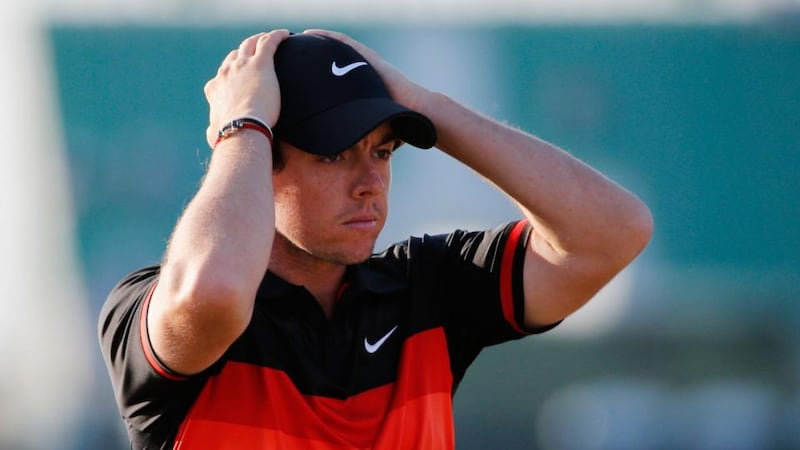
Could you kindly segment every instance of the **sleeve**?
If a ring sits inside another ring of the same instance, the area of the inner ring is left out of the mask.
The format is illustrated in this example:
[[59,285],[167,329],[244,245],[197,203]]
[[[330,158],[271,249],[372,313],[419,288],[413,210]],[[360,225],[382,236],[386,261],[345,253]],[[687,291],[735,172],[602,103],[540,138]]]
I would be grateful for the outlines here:
[[535,329],[526,328],[524,321],[524,294],[523,269],[526,251],[532,228],[527,220],[508,223],[486,231],[456,231],[447,235],[424,236],[416,248],[409,247],[409,260],[413,278],[419,281],[427,293],[415,296],[433,305],[445,328],[454,373],[458,377],[474,359],[482,348],[549,330],[559,324]]
[[147,333],[146,312],[152,292],[158,280],[159,268],[154,266],[137,271],[124,278],[110,293],[100,313],[98,328],[101,352],[110,376],[118,407],[125,423],[134,448],[158,448],[173,437],[184,417],[202,386],[203,376],[185,377],[173,372],[158,362],[152,350]]

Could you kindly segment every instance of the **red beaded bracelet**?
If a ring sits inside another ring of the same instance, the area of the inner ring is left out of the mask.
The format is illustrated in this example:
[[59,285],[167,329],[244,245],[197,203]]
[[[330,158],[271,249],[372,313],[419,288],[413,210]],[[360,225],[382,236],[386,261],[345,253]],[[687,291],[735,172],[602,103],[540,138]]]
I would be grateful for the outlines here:
[[270,127],[260,120],[252,117],[242,117],[233,120],[221,128],[218,132],[217,138],[213,147],[215,148],[221,141],[242,129],[252,129],[260,132],[266,136],[269,142],[271,148],[274,138],[273,133]]

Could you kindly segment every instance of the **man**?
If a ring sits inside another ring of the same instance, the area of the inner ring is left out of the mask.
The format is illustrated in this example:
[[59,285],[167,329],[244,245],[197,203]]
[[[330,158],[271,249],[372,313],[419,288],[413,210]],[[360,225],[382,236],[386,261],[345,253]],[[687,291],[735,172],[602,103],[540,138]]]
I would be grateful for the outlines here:
[[[645,247],[653,227],[648,209],[637,198],[561,150],[534,137],[481,116],[446,97],[412,83],[370,49],[342,34],[317,29],[294,35],[278,30],[250,37],[229,54],[205,89],[211,115],[207,136],[214,150],[206,177],[177,224],[162,264],[130,274],[111,293],[100,318],[100,339],[121,412],[134,448],[385,449],[453,449],[452,397],[465,371],[483,347],[548,330],[586,302]],[[373,256],[373,246],[386,218],[391,155],[403,141],[425,149],[434,145],[475,170],[517,201],[524,219],[489,230],[412,238]]]

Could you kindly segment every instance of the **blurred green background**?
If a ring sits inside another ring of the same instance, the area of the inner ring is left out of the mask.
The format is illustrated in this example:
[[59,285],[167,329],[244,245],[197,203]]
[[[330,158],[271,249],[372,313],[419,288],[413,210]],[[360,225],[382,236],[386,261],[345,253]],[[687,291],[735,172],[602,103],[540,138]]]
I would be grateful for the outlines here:
[[[458,449],[769,449],[800,448],[800,201],[800,28],[776,21],[740,25],[345,26],[333,26],[365,42],[419,83],[447,93],[488,114],[552,141],[637,193],[652,208],[656,225],[654,239],[644,254],[570,324],[571,319],[554,332],[486,350],[468,374],[455,400]],[[92,315],[96,316],[108,290],[127,272],[159,260],[174,222],[201,180],[209,153],[204,136],[208,111],[201,90],[226,53],[248,35],[271,26],[265,25],[232,27],[52,26],[49,31],[78,223],[77,236]],[[436,232],[456,227],[485,227],[517,217],[511,204],[466,170],[435,151],[418,152],[408,148],[395,158],[391,216],[380,245],[425,231]],[[123,449],[127,446],[98,352],[94,398],[87,402],[85,426],[67,448]]]

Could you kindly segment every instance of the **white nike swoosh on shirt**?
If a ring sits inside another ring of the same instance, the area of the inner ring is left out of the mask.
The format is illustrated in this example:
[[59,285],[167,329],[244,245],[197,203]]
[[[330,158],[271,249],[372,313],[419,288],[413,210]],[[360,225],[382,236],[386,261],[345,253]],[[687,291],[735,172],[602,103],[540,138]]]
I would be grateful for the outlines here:
[[342,67],[338,67],[336,62],[334,61],[331,66],[331,71],[333,75],[341,77],[345,75],[351,71],[359,67],[368,65],[367,63],[362,61],[360,62],[355,62]]
[[398,327],[396,324],[391,330],[376,342],[373,344],[369,343],[366,337],[364,339],[364,346],[367,352],[371,354],[376,352],[393,333]]

